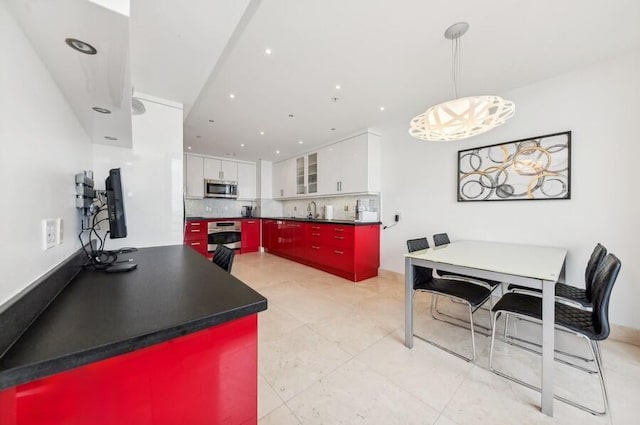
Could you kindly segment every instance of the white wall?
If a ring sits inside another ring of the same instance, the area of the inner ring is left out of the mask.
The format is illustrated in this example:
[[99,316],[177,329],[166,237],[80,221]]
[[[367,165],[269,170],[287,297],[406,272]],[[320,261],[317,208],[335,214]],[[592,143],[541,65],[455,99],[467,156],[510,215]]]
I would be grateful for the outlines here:
[[181,244],[183,239],[183,156],[182,105],[136,92],[135,96],[142,100],[146,109],[145,114],[132,116],[132,149],[121,148],[95,144],[93,151],[93,169],[97,188],[104,189],[104,180],[111,168],[121,168],[125,198],[125,211],[128,233],[127,238],[108,240],[106,244],[106,250],[127,246],[139,247]]
[[[516,115],[502,127],[486,134],[459,142],[424,142],[411,138],[407,132],[410,117],[377,127],[383,135],[382,166],[383,186],[382,197],[383,222],[391,222],[394,212],[401,211],[404,217],[398,225],[382,232],[382,268],[402,273],[406,239],[431,235],[447,231],[452,239],[474,239],[557,246],[568,248],[566,281],[583,286],[584,266],[596,242],[601,242],[621,259],[623,265],[612,296],[610,319],[617,324],[640,329],[640,262],[638,262],[640,231],[637,221],[640,216],[640,204],[637,184],[639,176],[640,140],[637,135],[640,112],[640,51],[616,59],[502,94],[516,103]],[[456,202],[457,150],[558,132],[572,130],[572,151],[571,200],[461,203]]]
[[[62,94],[9,11],[5,2],[0,2],[0,174],[2,205],[0,212],[0,304],[72,254],[80,247],[77,237],[80,220],[75,205],[75,189],[74,174],[91,167],[91,145],[88,137]],[[41,249],[41,219],[62,217],[65,223],[63,244],[46,251]]]

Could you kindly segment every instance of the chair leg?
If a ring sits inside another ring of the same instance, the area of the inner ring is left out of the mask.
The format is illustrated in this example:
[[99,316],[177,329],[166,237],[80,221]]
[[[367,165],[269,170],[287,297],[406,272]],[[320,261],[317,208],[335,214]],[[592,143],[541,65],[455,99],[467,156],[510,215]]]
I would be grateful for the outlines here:
[[470,328],[471,332],[472,352],[472,357],[471,362],[475,362],[476,349],[475,342],[474,322],[473,321],[473,311],[471,305],[469,305],[469,310]]
[[490,371],[494,371],[493,367],[492,366],[492,362],[494,346],[496,329],[496,323],[501,313],[502,312],[494,312],[496,313],[492,313],[492,326],[491,343],[490,348],[489,365],[489,369]]
[[[609,404],[607,391],[602,366],[602,361],[599,348],[597,341],[591,341],[585,335],[578,334],[578,336],[586,339],[589,345],[591,353],[597,366],[600,383],[602,391],[604,407],[604,411],[597,411],[576,402],[554,394],[554,398],[565,403],[594,415],[604,415],[609,409]],[[499,311],[494,314],[492,338],[491,343],[489,361],[489,369],[491,372],[536,391],[541,392],[540,388],[519,379],[515,377],[499,371],[494,368],[492,363],[495,338],[495,328],[496,320],[503,311]],[[505,323],[509,315],[505,311]]]

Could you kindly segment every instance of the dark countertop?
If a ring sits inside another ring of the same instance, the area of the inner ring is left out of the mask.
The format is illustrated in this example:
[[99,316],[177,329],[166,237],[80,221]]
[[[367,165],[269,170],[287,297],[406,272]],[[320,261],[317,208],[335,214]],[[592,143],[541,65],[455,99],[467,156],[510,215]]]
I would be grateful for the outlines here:
[[9,387],[141,348],[262,311],[267,309],[267,299],[187,246],[177,245],[141,249],[137,252],[119,255],[121,259],[133,258],[139,268],[130,272],[110,274],[90,269],[82,270],[53,301],[6,353],[0,360],[0,390]]
[[188,221],[201,221],[205,220],[210,221],[220,221],[231,220],[252,219],[256,219],[260,217],[243,217],[239,216],[229,217],[199,217],[193,216],[195,217],[186,217],[185,220]]
[[367,225],[380,225],[382,222],[357,222],[353,220],[337,220],[315,219],[311,219],[299,217],[260,217],[263,219],[277,220],[292,221],[305,222],[325,224],[331,224],[352,225],[356,226]]

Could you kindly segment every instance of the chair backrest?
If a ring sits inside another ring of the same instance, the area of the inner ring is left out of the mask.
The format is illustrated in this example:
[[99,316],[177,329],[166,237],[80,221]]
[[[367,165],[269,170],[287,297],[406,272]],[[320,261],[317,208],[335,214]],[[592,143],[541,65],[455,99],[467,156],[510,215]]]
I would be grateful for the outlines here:
[[585,271],[585,285],[586,295],[588,300],[592,300],[592,287],[594,278],[599,267],[605,257],[607,253],[607,249],[599,243],[598,243],[594,249],[588,262]]
[[447,233],[438,233],[440,234],[435,234],[433,235],[434,245],[437,246],[446,245],[450,243],[449,237],[448,237]]
[[592,289],[593,312],[592,313],[594,328],[596,334],[594,339],[598,340],[602,340],[607,338],[610,332],[610,328],[608,314],[608,310],[611,292],[621,267],[621,261],[613,254],[608,254],[605,258],[595,274]]
[[[413,266],[414,282],[414,287],[421,283],[427,283],[433,280],[433,269],[420,266]],[[426,237],[415,239],[407,240],[407,246],[409,253],[429,248],[429,245]]]
[[234,258],[235,251],[223,245],[218,245],[214,253],[213,257],[212,262],[228,272],[231,273],[232,266]]
[[409,253],[414,252],[420,250],[428,249],[429,245],[426,237],[422,238],[407,240],[407,246]]

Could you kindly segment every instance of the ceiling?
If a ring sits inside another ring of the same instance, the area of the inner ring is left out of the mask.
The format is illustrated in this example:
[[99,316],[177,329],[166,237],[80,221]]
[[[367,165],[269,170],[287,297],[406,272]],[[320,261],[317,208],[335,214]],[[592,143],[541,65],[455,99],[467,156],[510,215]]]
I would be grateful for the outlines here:
[[451,98],[451,42],[442,35],[448,26],[459,21],[469,21],[470,29],[462,39],[460,95],[497,94],[640,48],[640,3],[636,0],[589,1],[579,0],[540,0],[533,2],[495,0],[443,2],[420,0],[244,0],[175,2],[170,0],[133,0],[131,7],[132,83],[139,91],[185,103],[184,141],[185,151],[250,160],[281,160],[393,118],[410,119],[431,105]]

